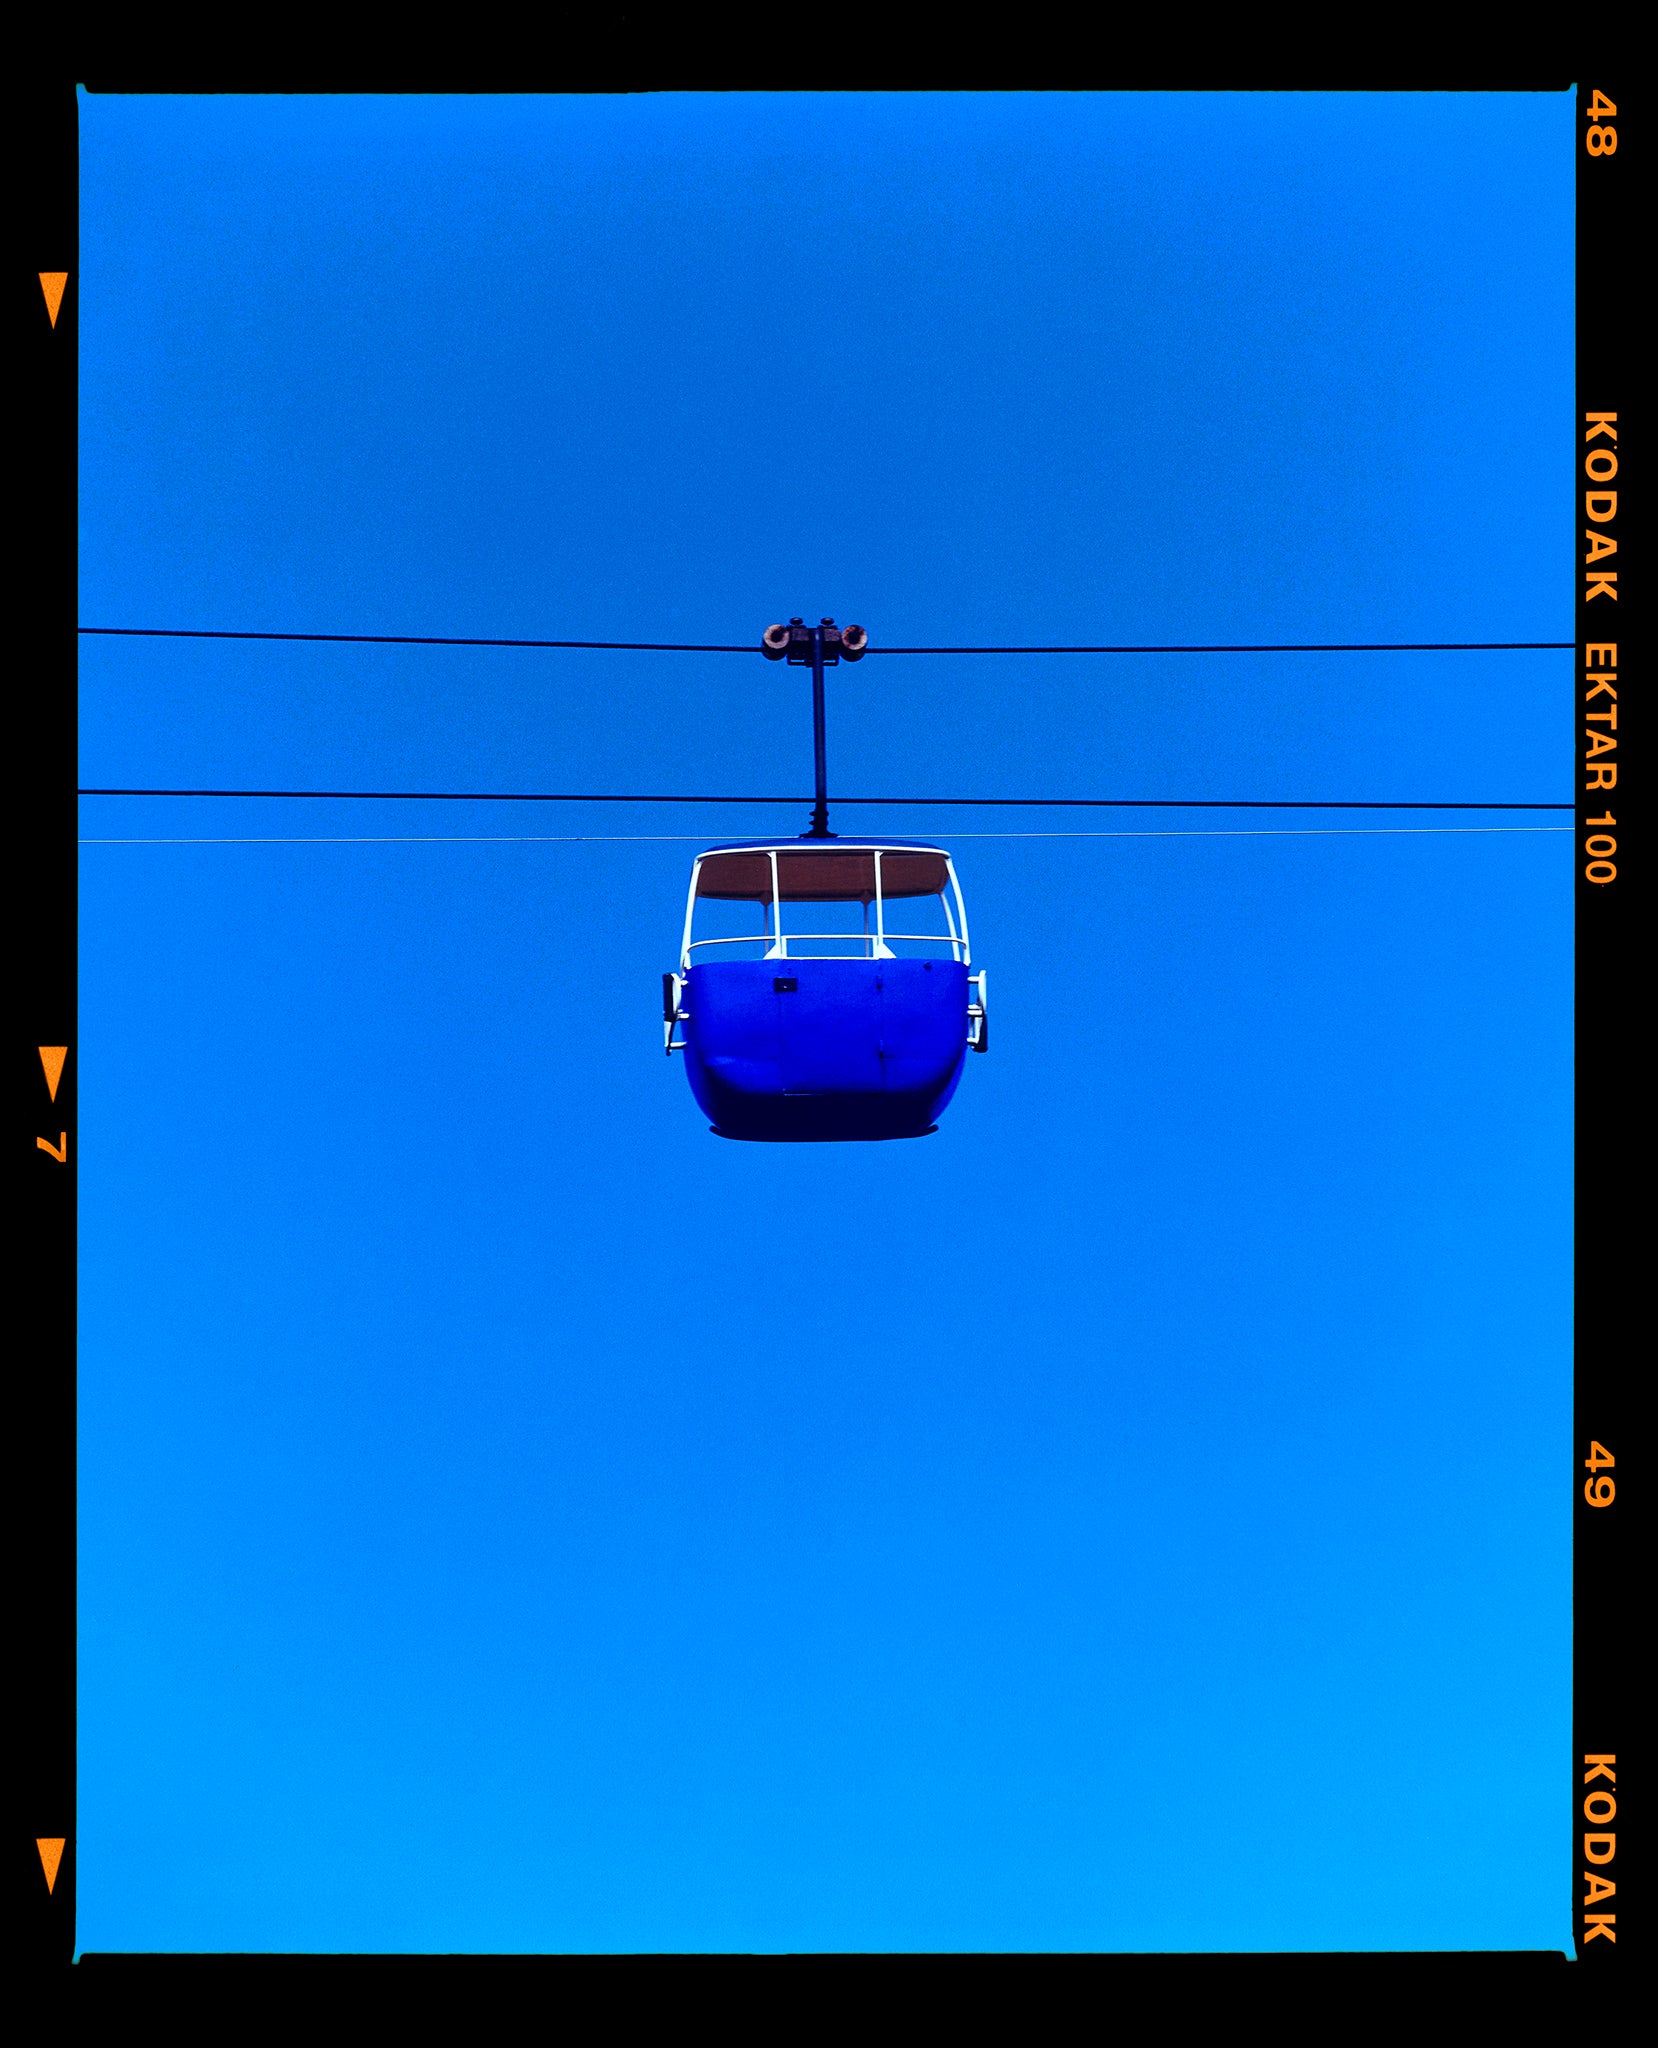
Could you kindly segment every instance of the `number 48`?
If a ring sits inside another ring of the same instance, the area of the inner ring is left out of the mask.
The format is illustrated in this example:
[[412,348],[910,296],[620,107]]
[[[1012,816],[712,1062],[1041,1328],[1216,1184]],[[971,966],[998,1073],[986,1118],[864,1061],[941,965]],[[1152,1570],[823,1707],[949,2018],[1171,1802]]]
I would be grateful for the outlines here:
[[[1611,126],[1593,125],[1587,130],[1586,147],[1589,154],[1597,156],[1614,154],[1617,148],[1617,130]],[[1596,88],[1587,111],[1587,118],[1593,123],[1601,123],[1609,116],[1616,116],[1618,107]]]

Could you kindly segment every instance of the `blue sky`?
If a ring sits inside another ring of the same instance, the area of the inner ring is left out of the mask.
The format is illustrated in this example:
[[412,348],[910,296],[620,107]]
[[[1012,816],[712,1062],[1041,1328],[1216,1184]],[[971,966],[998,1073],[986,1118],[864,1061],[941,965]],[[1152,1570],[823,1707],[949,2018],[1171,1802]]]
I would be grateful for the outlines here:
[[[800,674],[743,657],[89,641],[82,644],[82,780],[102,783],[801,793],[780,809],[85,801],[82,864],[80,1945],[100,1949],[1140,1949],[1568,1946],[1562,1790],[1569,1765],[1570,855],[1562,832],[1400,830],[1557,818],[838,809],[841,828],[936,835],[956,851],[996,1029],[933,1139],[888,1146],[748,1147],[713,1140],[661,1045],[658,1000],[698,842],[805,826],[811,730]],[[860,619],[884,643],[1570,638],[1572,104],[1569,96],[662,96],[548,100],[82,98],[82,621],[88,624],[744,642],[790,612]],[[873,660],[830,677],[832,793],[1568,801],[1568,654]]]

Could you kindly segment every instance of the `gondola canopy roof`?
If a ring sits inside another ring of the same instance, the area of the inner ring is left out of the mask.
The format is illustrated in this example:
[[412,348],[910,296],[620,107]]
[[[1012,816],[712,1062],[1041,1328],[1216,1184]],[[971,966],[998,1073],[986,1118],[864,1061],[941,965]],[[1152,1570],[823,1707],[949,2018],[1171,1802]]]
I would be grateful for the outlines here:
[[698,898],[769,903],[773,897],[772,855],[776,856],[776,895],[781,902],[871,902],[876,895],[876,851],[880,851],[880,894],[885,901],[941,894],[948,882],[948,855],[941,849],[926,844],[840,839],[821,846],[805,847],[799,841],[738,843],[709,849],[700,857],[697,885]]

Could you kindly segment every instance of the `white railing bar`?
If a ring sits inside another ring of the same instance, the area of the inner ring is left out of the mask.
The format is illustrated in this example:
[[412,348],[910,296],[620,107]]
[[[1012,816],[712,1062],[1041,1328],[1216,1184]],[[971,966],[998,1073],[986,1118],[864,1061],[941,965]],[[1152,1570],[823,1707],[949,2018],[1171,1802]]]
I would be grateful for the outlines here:
[[681,964],[682,969],[688,966],[693,920],[702,859],[699,855],[693,866],[682,937]]
[[[926,943],[950,947],[958,957],[963,943],[959,938],[937,934],[886,933],[883,938],[888,941]],[[861,934],[841,932],[793,932],[786,935],[789,940],[838,941],[852,945],[864,943]],[[767,937],[752,934],[734,937],[695,940],[686,948],[687,952],[710,946],[768,944]]]
[[960,921],[960,932],[964,960],[969,961],[971,957],[968,930],[967,916],[960,886],[953,864],[946,854],[946,870],[955,896],[956,906]]

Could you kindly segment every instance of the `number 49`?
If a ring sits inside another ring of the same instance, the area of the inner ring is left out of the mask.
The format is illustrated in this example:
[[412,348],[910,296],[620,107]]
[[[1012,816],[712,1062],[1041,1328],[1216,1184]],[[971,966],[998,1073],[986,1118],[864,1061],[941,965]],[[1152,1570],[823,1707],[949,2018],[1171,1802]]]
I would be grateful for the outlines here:
[[[1615,1483],[1609,1476],[1599,1476],[1585,1482],[1584,1494],[1587,1504],[1593,1507],[1606,1507],[1615,1499]],[[1600,1472],[1601,1468],[1615,1465],[1615,1458],[1597,1441],[1591,1441],[1590,1455],[1585,1461],[1586,1468],[1592,1473]]]

